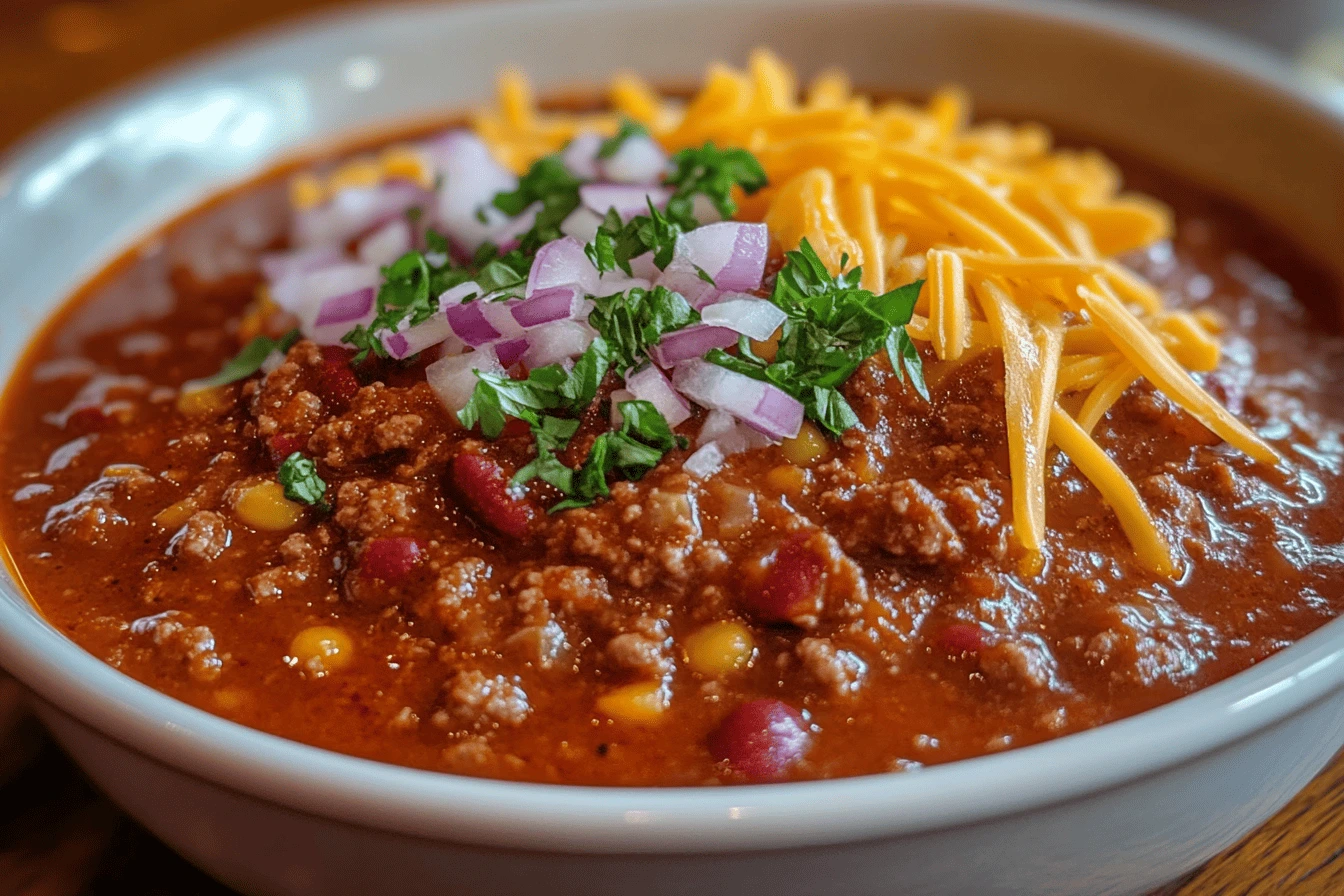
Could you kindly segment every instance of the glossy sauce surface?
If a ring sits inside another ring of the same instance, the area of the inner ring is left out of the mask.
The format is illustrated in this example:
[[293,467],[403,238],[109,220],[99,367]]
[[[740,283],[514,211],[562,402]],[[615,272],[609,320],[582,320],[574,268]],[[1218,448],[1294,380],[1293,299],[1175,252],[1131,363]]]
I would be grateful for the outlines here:
[[[254,253],[279,242],[281,192],[262,184],[177,227],[89,287],[37,339],[6,393],[0,419],[0,532],[42,612],[82,646],[132,676],[203,709],[287,737],[370,758],[460,773],[570,783],[670,785],[745,780],[718,758],[724,718],[757,700],[778,700],[801,713],[807,748],[788,778],[858,775],[978,755],[1081,730],[1163,703],[1249,666],[1344,611],[1341,350],[1294,298],[1331,309],[1339,293],[1244,212],[1136,164],[1130,182],[1177,207],[1177,238],[1130,262],[1167,292],[1172,305],[1214,308],[1228,318],[1223,367],[1206,378],[1211,391],[1276,444],[1290,463],[1276,470],[1255,466],[1142,385],[1131,389],[1097,430],[1188,561],[1180,581],[1157,580],[1136,562],[1111,513],[1062,456],[1051,460],[1049,564],[1039,577],[1024,576],[1010,535],[1001,360],[992,352],[951,367],[928,362],[932,406],[897,383],[883,362],[871,361],[847,386],[863,426],[811,453],[771,447],[734,458],[724,473],[701,482],[678,469],[687,451],[592,508],[545,516],[540,492],[512,505],[494,501],[490,478],[527,462],[530,437],[484,443],[449,418],[414,368],[348,367],[345,356],[301,343],[269,378],[231,387],[221,408],[190,416],[177,407],[179,384],[214,371],[241,346],[255,297]],[[248,523],[239,492],[274,477],[278,456],[297,445],[317,459],[334,506],[276,532]],[[805,626],[778,623],[769,607],[796,599],[817,601]],[[416,559],[403,565],[395,544],[415,543]]]

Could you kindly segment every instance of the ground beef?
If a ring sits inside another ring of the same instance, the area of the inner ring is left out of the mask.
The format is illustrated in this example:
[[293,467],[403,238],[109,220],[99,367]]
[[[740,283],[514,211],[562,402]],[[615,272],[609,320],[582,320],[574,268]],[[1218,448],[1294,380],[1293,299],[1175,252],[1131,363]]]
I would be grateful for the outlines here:
[[488,676],[482,672],[473,670],[459,673],[445,685],[448,712],[458,721],[468,723],[478,728],[500,725],[517,726],[525,720],[531,711],[527,695],[516,679],[511,680],[502,675]]
[[417,491],[414,486],[391,481],[385,481],[369,478],[346,480],[338,489],[335,502],[335,522],[357,538],[362,538],[391,533],[397,526],[410,523],[415,516]]
[[795,653],[813,679],[824,686],[831,695],[838,697],[846,697],[857,693],[862,686],[868,668],[866,663],[851,651],[838,648],[827,638],[809,637],[801,640],[795,648]]
[[427,384],[410,388],[392,388],[376,382],[359,390],[349,411],[318,427],[309,442],[309,448],[333,468],[341,469],[362,461],[398,450],[412,448],[420,442],[425,420],[420,411],[433,396]]
[[169,611],[155,616],[141,618],[131,624],[131,631],[139,636],[148,638],[159,655],[171,662],[181,664],[193,682],[210,685],[218,680],[226,662],[217,651],[215,637],[208,627],[191,624],[189,615],[175,611]]
[[214,511],[203,510],[192,514],[182,529],[178,531],[171,541],[169,551],[184,557],[208,563],[218,558],[231,543],[232,537],[227,518]]

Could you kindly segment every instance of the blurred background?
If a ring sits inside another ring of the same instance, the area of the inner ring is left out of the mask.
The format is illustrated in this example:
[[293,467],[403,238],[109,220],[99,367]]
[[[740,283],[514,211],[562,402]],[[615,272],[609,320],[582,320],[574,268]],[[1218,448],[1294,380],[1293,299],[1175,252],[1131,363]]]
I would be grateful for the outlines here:
[[[0,153],[27,132],[92,97],[206,47],[288,18],[354,4],[332,0],[0,0]],[[20,689],[0,671],[0,896],[109,896],[113,894],[227,896],[226,890],[201,876],[99,798],[60,754],[45,743],[22,710]],[[1307,76],[1329,87],[1344,109],[1344,0],[1133,0],[1137,3],[1198,19],[1262,45],[1292,61]],[[1253,847],[1271,861],[1262,884],[1305,863],[1282,836],[1283,817],[1311,811],[1325,821],[1314,845],[1328,852],[1344,824],[1344,789],[1323,778],[1267,827],[1170,894],[1271,892],[1245,881],[1241,854]],[[1113,0],[1076,0],[1081,3],[1112,5]]]
[[[350,4],[321,0],[35,0],[0,0],[0,129],[0,147],[10,144],[21,134],[86,97],[205,46],[293,15]],[[1344,79],[1344,0],[1146,0],[1148,5],[1207,21]],[[1078,0],[1106,5],[1112,0]]]

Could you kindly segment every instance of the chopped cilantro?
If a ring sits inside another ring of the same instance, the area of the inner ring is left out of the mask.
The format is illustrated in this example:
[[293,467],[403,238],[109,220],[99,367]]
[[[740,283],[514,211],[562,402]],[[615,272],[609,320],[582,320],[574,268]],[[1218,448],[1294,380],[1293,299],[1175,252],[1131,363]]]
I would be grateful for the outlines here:
[[715,348],[706,357],[709,361],[779,387],[802,402],[807,415],[836,437],[859,420],[839,389],[866,359],[885,348],[896,374],[903,381],[907,372],[915,389],[927,399],[919,354],[905,332],[923,281],[919,281],[878,296],[860,287],[862,268],[844,269],[848,258],[842,258],[842,272],[833,278],[805,238],[797,251],[786,253],[786,261],[777,278],[771,300],[787,314],[774,361],[768,362],[752,353],[747,339],[741,339],[737,356]]
[[639,136],[648,136],[649,132],[645,126],[628,118],[623,118],[616,134],[602,142],[597,153],[597,158],[604,160],[613,157],[629,138]]
[[704,194],[726,220],[736,214],[737,206],[732,194],[733,187],[737,186],[750,196],[767,185],[765,170],[750,152],[741,148],[718,148],[710,141],[702,147],[684,149],[672,156],[673,171],[664,181],[675,188],[675,192],[667,207],[667,216],[688,230],[697,226],[692,211],[692,199],[697,194]]
[[627,275],[632,275],[631,259],[653,251],[655,265],[664,270],[672,260],[678,236],[687,229],[694,229],[695,223],[685,228],[667,217],[650,202],[648,215],[638,215],[625,223],[615,209],[609,210],[592,241],[586,248],[587,255],[601,274],[620,267]]
[[214,375],[194,382],[194,386],[201,388],[215,388],[247,378],[258,371],[269,356],[274,352],[286,353],[300,337],[299,329],[292,329],[278,339],[272,339],[263,335],[256,336],[250,341]]
[[525,380],[517,380],[504,373],[476,372],[477,382],[469,401],[458,414],[459,421],[468,428],[478,425],[486,438],[493,439],[499,436],[509,418],[522,419],[534,425],[539,424],[541,412],[563,406],[565,400],[558,390],[569,376],[559,364],[533,369]]
[[520,289],[526,283],[532,258],[516,250],[500,256],[494,244],[484,243],[468,265],[456,265],[450,258],[446,238],[431,229],[426,235],[427,253],[412,250],[381,271],[383,279],[376,298],[376,316],[370,324],[357,326],[342,337],[342,341],[358,350],[352,362],[359,364],[371,353],[386,358],[386,351],[378,335],[382,331],[391,331],[423,322],[438,311],[438,296],[448,289],[469,281],[475,281],[485,293]]
[[287,499],[323,509],[329,509],[324,497],[328,487],[317,471],[314,461],[298,451],[287,457],[279,468],[277,477],[284,490],[284,494]]
[[648,358],[648,351],[665,334],[698,322],[701,315],[679,294],[659,285],[649,289],[637,287],[615,295],[596,298],[594,311],[589,315],[589,323],[596,328],[610,348],[612,360],[617,370],[623,372],[636,366]]
[[521,178],[515,191],[497,193],[492,204],[508,215],[517,216],[534,203],[541,202],[541,207],[533,227],[520,238],[520,248],[524,254],[532,254],[541,246],[562,236],[559,226],[579,205],[579,188],[583,182],[567,169],[558,154],[539,158]]

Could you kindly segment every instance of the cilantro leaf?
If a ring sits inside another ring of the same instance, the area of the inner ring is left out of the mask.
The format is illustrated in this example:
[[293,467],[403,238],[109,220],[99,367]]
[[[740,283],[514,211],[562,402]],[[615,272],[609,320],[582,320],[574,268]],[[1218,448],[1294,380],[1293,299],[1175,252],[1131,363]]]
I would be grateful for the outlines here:
[[300,334],[298,329],[292,329],[277,340],[260,334],[250,341],[213,376],[194,381],[193,385],[199,388],[215,388],[247,378],[260,370],[262,365],[273,352],[285,353],[299,340]]
[[738,210],[731,192],[736,185],[749,195],[767,186],[767,176],[759,162],[746,148],[719,148],[709,141],[702,147],[684,149],[672,156],[673,171],[665,180],[666,184],[675,187],[675,192],[667,207],[668,217],[692,230],[696,225],[692,210],[692,199],[697,193],[706,196],[724,218],[731,218]]
[[645,126],[628,118],[623,118],[616,134],[600,143],[596,158],[604,160],[608,159],[615,155],[629,138],[637,136],[648,136],[649,132]]
[[622,373],[645,361],[648,351],[665,334],[700,321],[700,314],[679,294],[659,285],[651,289],[636,287],[621,293],[595,298],[595,307],[589,318],[589,323],[596,328],[610,348],[614,365]]
[[867,358],[885,349],[900,380],[908,374],[915,389],[927,398],[919,355],[903,326],[910,321],[922,280],[878,296],[860,287],[862,268],[846,269],[848,257],[842,257],[841,272],[833,277],[805,238],[797,251],[786,253],[786,262],[779,272],[770,300],[787,314],[774,360],[769,363],[751,353],[747,340],[740,340],[737,356],[715,349],[706,355],[707,361],[775,385],[803,403],[806,415],[836,437],[860,421],[839,389]]
[[298,451],[289,455],[280,466],[277,475],[278,480],[283,487],[285,497],[290,500],[324,509],[328,508],[325,498],[328,486],[318,473],[314,461]]
[[564,491],[569,496],[552,507],[550,513],[591,505],[597,498],[610,496],[608,477],[614,473],[626,479],[637,481],[654,468],[671,449],[677,445],[677,440],[665,418],[650,402],[630,399],[619,404],[622,421],[621,429],[602,433],[595,440],[581,468],[574,473],[570,489]]
[[509,418],[521,419],[535,426],[540,423],[540,412],[562,406],[563,400],[558,389],[569,376],[559,364],[534,369],[525,380],[515,380],[506,373],[500,374],[476,370],[477,382],[469,401],[458,414],[458,418],[464,427],[470,428],[479,424],[482,433],[486,438],[494,439],[499,436]]
[[545,415],[532,428],[536,444],[537,457],[520,469],[511,480],[511,485],[518,486],[535,479],[541,479],[567,495],[573,493],[574,471],[560,462],[554,453],[567,446],[580,425],[578,420]]
[[560,393],[567,403],[570,409],[577,411],[587,407],[595,398],[602,382],[611,366],[613,358],[613,352],[605,339],[600,335],[595,338],[575,364],[567,379],[559,388]]
[[511,216],[516,216],[535,203],[542,204],[533,227],[520,238],[520,249],[525,254],[532,254],[542,245],[563,236],[558,226],[579,206],[579,188],[583,182],[567,169],[558,154],[540,158],[520,178],[516,190],[496,194],[493,200],[494,206]]

